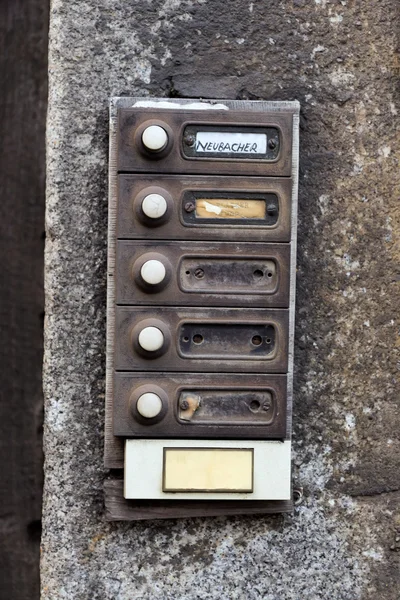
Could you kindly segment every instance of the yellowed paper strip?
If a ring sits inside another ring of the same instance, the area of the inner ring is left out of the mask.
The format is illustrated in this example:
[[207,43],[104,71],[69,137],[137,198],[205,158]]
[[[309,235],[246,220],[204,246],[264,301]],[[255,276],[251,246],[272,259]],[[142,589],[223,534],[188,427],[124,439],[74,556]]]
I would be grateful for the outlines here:
[[265,201],[261,200],[233,199],[196,199],[196,216],[199,218],[212,218],[235,219],[261,219],[265,218]]
[[252,493],[253,489],[253,449],[209,448],[164,448],[163,492],[219,492],[244,492]]

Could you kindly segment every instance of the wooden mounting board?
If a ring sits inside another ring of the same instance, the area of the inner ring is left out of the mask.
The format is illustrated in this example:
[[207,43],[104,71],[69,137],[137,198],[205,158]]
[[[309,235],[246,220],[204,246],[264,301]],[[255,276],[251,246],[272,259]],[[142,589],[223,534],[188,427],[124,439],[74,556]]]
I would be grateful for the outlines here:
[[168,500],[126,500],[123,495],[123,478],[111,477],[104,482],[105,500],[105,511],[106,519],[110,521],[117,521],[126,520],[131,521],[205,517],[239,515],[256,515],[280,513],[289,513],[293,511],[293,500],[277,501],[261,501],[209,500],[178,500],[174,501]]

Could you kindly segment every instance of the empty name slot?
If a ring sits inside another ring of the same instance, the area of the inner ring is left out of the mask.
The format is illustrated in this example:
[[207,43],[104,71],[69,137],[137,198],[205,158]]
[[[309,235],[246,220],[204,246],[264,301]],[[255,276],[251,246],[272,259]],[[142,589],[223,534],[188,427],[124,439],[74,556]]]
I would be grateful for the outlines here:
[[253,449],[213,448],[164,448],[163,492],[193,492],[206,491],[222,492],[227,491],[252,493],[253,489]]
[[186,424],[229,425],[269,425],[273,420],[276,412],[274,399],[272,393],[266,390],[208,389],[195,389],[193,390],[185,390],[180,393],[178,401],[178,414],[181,421]]
[[237,259],[228,256],[219,258],[188,257],[183,259],[180,266],[180,285],[183,291],[188,292],[247,294],[272,294],[277,288],[277,267],[275,261],[262,259]]
[[187,358],[207,358],[260,360],[269,356],[273,351],[275,347],[276,332],[274,326],[266,324],[199,323],[186,323],[180,327],[178,347],[181,355]]

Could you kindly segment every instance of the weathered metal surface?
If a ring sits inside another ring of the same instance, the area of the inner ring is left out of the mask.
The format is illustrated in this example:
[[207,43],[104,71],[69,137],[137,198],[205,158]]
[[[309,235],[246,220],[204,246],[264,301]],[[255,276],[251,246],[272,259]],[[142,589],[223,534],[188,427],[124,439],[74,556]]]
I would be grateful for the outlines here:
[[260,315],[259,321],[246,323],[246,318],[235,322],[229,322],[225,320],[219,322],[211,317],[213,322],[200,322],[194,319],[190,322],[180,324],[177,344],[178,352],[183,358],[222,359],[260,360],[267,358],[274,353],[277,344],[276,335],[276,329],[274,325],[264,321]]
[[[289,311],[282,309],[264,309],[184,308],[116,307],[115,349],[115,369],[119,371],[142,370],[156,371],[253,372],[286,373],[288,364],[288,329]],[[141,331],[148,327],[155,327],[162,331],[165,342],[161,349],[154,352],[146,352],[140,349],[138,338]]]
[[[292,140],[292,121],[293,111],[269,112],[264,111],[254,112],[219,110],[201,111],[170,109],[162,112],[149,108],[120,108],[118,112],[118,128],[117,139],[118,149],[117,166],[118,172],[192,173],[213,174],[291,176]],[[267,133],[267,151],[261,154],[251,153],[245,158],[245,152],[235,155],[234,151],[220,152],[216,149],[202,153],[197,150],[196,134],[199,130],[221,132],[229,130],[234,131]],[[146,128],[155,125],[161,127],[166,131],[168,138],[165,148],[158,152],[148,152],[142,141],[142,136]],[[192,145],[187,144],[191,136],[194,141]]]
[[[287,308],[289,304],[289,286],[290,248],[288,244],[237,243],[129,241],[119,241],[117,245],[116,264],[116,303],[122,305],[165,305],[267,307],[278,307]],[[153,285],[144,281],[141,272],[142,266],[152,259],[161,262],[165,269],[165,278],[159,283]]]
[[207,425],[230,425],[234,424],[239,425],[270,424],[274,418],[276,410],[276,404],[270,391],[257,391],[254,387],[249,390],[237,389],[222,390],[215,387],[214,388],[182,390],[178,400],[178,418],[180,422]]
[[[271,359],[275,362],[275,331],[250,331],[238,320],[232,333],[232,324],[224,322],[220,332],[215,333],[215,325],[205,340],[203,332],[191,330],[189,335],[171,336],[170,323],[147,313],[140,324],[133,325],[129,339],[130,369],[150,369],[156,378],[164,368],[161,359],[169,357],[176,341],[180,339],[180,356],[184,364],[188,359],[181,355],[193,355],[199,358],[190,360],[198,365],[190,370],[199,371],[227,371],[226,360],[212,359],[213,366],[209,368],[209,353],[202,360],[199,356],[206,350],[226,355],[222,338],[231,328],[230,345],[234,346],[233,338],[236,332],[241,333],[241,348],[236,344],[235,351],[245,356],[240,372],[244,373],[248,370],[245,363],[253,362],[249,372],[288,372],[285,435],[290,439],[291,421],[294,317],[295,245],[283,243],[296,240],[298,157],[298,102],[242,103],[226,101],[231,110],[253,113],[260,109],[273,113],[291,113],[294,130],[291,177],[279,178],[227,176],[123,174],[116,173],[117,136],[113,124],[111,131],[109,260],[108,290],[110,306],[108,318],[108,364],[118,369],[115,358],[119,333],[115,328],[118,306],[116,281],[129,286],[132,280],[117,273],[121,247],[131,239],[130,247],[141,246],[141,240],[154,241],[157,249],[168,240],[176,240],[171,246],[179,246],[178,240],[183,239],[190,248],[188,258],[193,261],[193,244],[200,248],[209,241],[216,242],[217,254],[206,257],[201,254],[206,263],[200,265],[192,262],[186,270],[179,266],[180,286],[174,280],[173,264],[159,252],[148,252],[128,267],[136,283],[128,295],[139,307],[141,301],[135,301],[143,293],[144,305],[149,305],[146,296],[168,297],[168,288],[182,289],[182,293],[197,296],[206,283],[220,285],[220,273],[224,270],[222,264],[216,267],[220,245],[228,241],[236,254],[231,266],[233,272],[224,279],[226,302],[214,302],[223,295],[206,292],[213,306],[246,306],[245,302],[232,302],[233,295],[227,293],[246,281],[246,267],[241,271],[237,255],[245,245],[240,243],[252,240],[250,257],[262,246],[259,242],[282,242],[274,246],[283,253],[284,270],[290,271],[290,292],[282,304],[290,309],[288,331],[284,333],[289,349],[286,366],[269,369]],[[123,466],[123,446],[120,439],[114,435],[111,412],[114,400],[113,383],[108,369],[106,424],[105,465],[115,468]],[[155,337],[161,337],[160,346],[145,349],[138,341],[144,327],[157,333]],[[261,290],[264,286],[263,277],[273,280],[267,287],[269,292],[277,270],[253,268],[251,272],[252,281],[257,280]],[[261,304],[253,300],[247,306],[280,306],[279,295],[265,294]],[[112,106],[112,123],[116,124],[116,107],[132,107],[133,99],[117,99]],[[151,261],[157,262],[157,273],[163,277],[150,280],[142,275]],[[248,355],[259,353],[261,357],[258,368]],[[273,260],[262,266],[273,267]],[[230,355],[228,361],[232,362],[236,359]],[[252,294],[242,294],[242,299]],[[177,307],[177,300],[170,302]],[[265,329],[265,323],[257,324]]]
[[[269,439],[284,439],[286,435],[286,395],[287,383],[285,375],[235,374],[210,373],[206,374],[185,373],[181,374],[169,373],[125,373],[117,372],[114,377],[113,431],[116,436],[146,438],[161,437],[182,438]],[[157,419],[144,419],[137,413],[136,403],[140,395],[148,392],[156,393],[161,399],[166,408]]]
[[[138,239],[174,239],[244,241],[251,239],[255,241],[269,242],[273,241],[286,242],[290,241],[291,198],[292,182],[291,178],[241,177],[239,173],[234,177],[218,176],[172,175],[160,175],[156,174],[128,175],[118,175],[117,239]],[[215,211],[210,213],[208,218],[204,218],[204,200],[211,202],[218,199],[232,201],[263,202],[265,210],[264,218],[249,218],[242,211],[242,217],[233,219],[224,210],[219,217]],[[153,193],[161,194],[166,200],[168,205],[167,213],[158,219],[150,219],[143,213],[142,204],[145,197]],[[200,212],[195,206],[200,201]]]

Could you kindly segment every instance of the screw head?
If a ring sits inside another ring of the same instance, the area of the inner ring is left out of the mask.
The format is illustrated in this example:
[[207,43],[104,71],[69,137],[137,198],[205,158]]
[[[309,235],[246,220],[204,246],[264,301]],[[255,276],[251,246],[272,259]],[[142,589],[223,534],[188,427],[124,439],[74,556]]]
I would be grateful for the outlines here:
[[190,147],[194,145],[196,140],[195,136],[191,134],[184,136],[184,142],[187,146],[191,146]]
[[189,408],[189,404],[187,400],[183,400],[180,402],[180,406],[181,410],[185,410],[184,411],[188,409]]
[[193,212],[195,209],[195,204],[192,202],[187,202],[184,206],[185,211],[189,213]]
[[195,277],[200,279],[204,277],[204,270],[201,268],[196,268],[194,272]]
[[267,205],[267,213],[270,215],[274,215],[277,211],[277,206],[275,204],[271,203]]
[[268,143],[269,148],[271,149],[275,149],[277,146],[277,141],[274,139],[270,139]]
[[270,400],[266,400],[263,404],[262,406],[262,410],[265,412],[267,412],[271,407],[271,402]]

